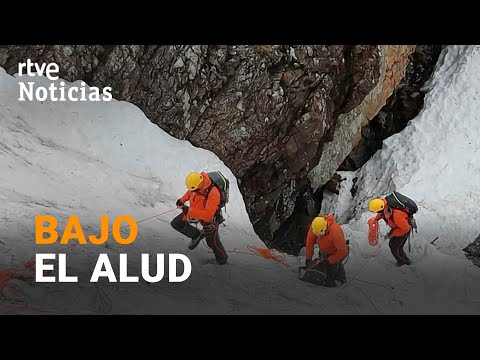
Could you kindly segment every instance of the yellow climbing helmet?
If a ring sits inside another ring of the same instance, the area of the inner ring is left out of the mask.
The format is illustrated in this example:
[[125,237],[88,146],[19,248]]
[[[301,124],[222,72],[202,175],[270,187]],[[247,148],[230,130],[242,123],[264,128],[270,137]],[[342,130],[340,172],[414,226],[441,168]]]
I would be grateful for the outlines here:
[[377,199],[372,199],[369,203],[369,210],[372,212],[377,213],[381,211],[385,208],[385,202],[384,200],[380,198],[375,198]]
[[311,228],[314,234],[319,236],[320,235],[324,235],[326,231],[327,227],[327,222],[325,218],[320,216],[321,217],[316,217],[313,221],[311,225]]
[[187,176],[185,180],[186,187],[190,190],[194,190],[198,189],[203,180],[203,176],[198,172],[190,172]]

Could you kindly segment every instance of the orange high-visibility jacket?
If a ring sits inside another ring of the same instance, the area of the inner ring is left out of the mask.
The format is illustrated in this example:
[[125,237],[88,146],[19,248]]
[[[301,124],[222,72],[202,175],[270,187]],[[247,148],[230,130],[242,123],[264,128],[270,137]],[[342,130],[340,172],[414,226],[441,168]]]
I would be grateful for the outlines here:
[[326,215],[325,217],[327,221],[327,231],[325,235],[321,236],[315,235],[310,226],[306,241],[306,259],[311,260],[314,252],[314,244],[317,243],[319,247],[319,252],[328,256],[327,259],[330,264],[335,264],[343,260],[348,254],[348,250],[343,231],[340,225],[337,223],[332,215]]
[[200,188],[196,191],[189,190],[182,196],[181,201],[183,203],[189,201],[190,205],[188,213],[184,216],[184,220],[191,219],[195,219],[207,222],[212,222],[215,215],[219,207],[221,198],[219,190],[214,186],[206,193],[209,188],[212,184],[212,182],[207,173],[201,172],[203,179]]
[[412,229],[408,220],[408,214],[403,211],[398,209],[394,209],[387,206],[382,213],[378,214],[376,217],[377,220],[383,219],[388,225],[388,226],[392,228],[391,237],[401,237],[409,233],[409,231]]

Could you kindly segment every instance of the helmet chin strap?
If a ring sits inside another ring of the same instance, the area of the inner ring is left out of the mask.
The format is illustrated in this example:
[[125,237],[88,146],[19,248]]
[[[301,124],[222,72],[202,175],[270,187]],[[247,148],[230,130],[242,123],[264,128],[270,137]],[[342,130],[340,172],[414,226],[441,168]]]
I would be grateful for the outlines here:
[[325,229],[326,230],[319,232],[321,233],[315,234],[318,236],[324,236],[325,235],[327,230]]

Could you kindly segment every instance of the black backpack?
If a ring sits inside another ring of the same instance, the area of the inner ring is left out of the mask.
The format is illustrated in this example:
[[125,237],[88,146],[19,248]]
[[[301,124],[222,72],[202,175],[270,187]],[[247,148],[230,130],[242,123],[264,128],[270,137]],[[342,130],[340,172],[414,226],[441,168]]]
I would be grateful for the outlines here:
[[411,199],[404,195],[396,191],[392,192],[392,193],[385,197],[387,203],[391,208],[403,210],[411,217],[418,211],[418,207],[416,203]]
[[[215,172],[211,172],[207,173],[208,177],[212,180],[212,185],[208,191],[209,192],[210,191],[212,186],[216,186],[220,193],[220,203],[218,212],[228,203],[229,199],[229,181],[222,173],[218,171],[213,171]],[[206,198],[207,196],[208,198],[208,192],[207,194]]]

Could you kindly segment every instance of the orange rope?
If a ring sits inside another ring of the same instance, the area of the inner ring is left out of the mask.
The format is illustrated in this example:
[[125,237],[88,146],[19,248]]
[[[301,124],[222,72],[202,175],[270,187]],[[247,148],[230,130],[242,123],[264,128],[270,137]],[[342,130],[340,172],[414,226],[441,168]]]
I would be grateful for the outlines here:
[[378,244],[379,230],[379,223],[377,219],[375,218],[370,218],[368,221],[369,232],[368,233],[368,239],[370,246],[374,246]]
[[14,271],[11,269],[8,269],[0,271],[0,292],[1,292],[13,275]]
[[[163,212],[156,215],[151,216],[147,218],[137,221],[135,222],[138,224],[143,222],[157,217],[179,209],[179,208],[176,207],[169,210]],[[122,227],[119,229],[123,229],[129,226],[130,225],[127,225]]]
[[282,254],[275,254],[275,249],[260,248],[255,246],[249,245],[245,246],[252,252],[250,253],[244,253],[251,255],[260,256],[266,259],[272,260],[279,263],[289,267],[289,266],[286,262],[285,256]]
[[35,257],[33,257],[31,258],[24,263],[25,268],[32,270],[34,270],[35,266],[35,259],[36,261]]
[[[2,291],[9,281],[9,280],[13,278],[17,278],[21,280],[32,279],[34,278],[35,258],[34,257],[23,263],[24,269],[8,268],[0,271],[0,292]],[[21,273],[24,270],[28,270],[32,273],[27,275]],[[18,271],[21,274],[17,274]]]
[[[263,249],[255,246],[249,245],[245,246],[251,251],[249,252],[239,251],[235,248],[234,250],[226,250],[227,253],[243,254],[248,255],[254,256],[258,256],[262,257],[266,259],[273,260],[288,267],[290,266],[286,263],[285,255],[281,254],[277,255],[273,252],[277,251],[274,249]],[[204,246],[208,249],[210,249],[205,243]]]
[[[138,224],[146,221],[163,215],[179,209],[180,208],[176,207],[171,209],[155,215],[149,217],[135,222]],[[125,225],[121,227],[120,226],[120,230],[124,229],[130,226],[131,225]],[[112,231],[109,232],[109,233],[110,234]]]

